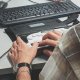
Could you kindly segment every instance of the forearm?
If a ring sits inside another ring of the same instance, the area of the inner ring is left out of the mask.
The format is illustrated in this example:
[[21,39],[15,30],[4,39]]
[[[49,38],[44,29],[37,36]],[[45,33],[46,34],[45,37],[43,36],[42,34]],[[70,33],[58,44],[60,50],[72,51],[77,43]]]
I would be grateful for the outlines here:
[[20,68],[19,68],[16,78],[16,80],[31,80],[30,71],[29,73],[29,68],[27,67],[22,67]]

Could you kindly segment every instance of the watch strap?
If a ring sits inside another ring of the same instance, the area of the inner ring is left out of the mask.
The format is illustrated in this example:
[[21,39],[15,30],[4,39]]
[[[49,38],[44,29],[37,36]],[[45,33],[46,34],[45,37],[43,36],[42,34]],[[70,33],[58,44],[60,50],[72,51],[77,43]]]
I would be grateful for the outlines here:
[[28,63],[19,63],[18,66],[18,68],[22,67],[26,67],[25,66],[29,68],[30,70],[30,64]]

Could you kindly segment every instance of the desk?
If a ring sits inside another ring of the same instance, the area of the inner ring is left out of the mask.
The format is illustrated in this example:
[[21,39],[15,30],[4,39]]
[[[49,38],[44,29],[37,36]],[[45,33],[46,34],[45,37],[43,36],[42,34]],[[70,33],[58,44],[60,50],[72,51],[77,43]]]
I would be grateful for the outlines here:
[[[11,47],[12,43],[12,42],[8,36],[6,33],[5,35],[4,28],[1,28],[0,31],[0,54],[1,54],[5,52]],[[10,63],[7,57],[7,53],[6,55],[3,55],[5,56],[0,59],[0,75],[5,74],[7,74],[12,73],[12,69],[10,68],[12,68]],[[29,4],[30,5],[34,3],[32,3],[27,0],[13,0],[11,1],[10,1],[7,8],[10,7],[20,6],[24,5],[28,5]],[[44,59],[39,58],[35,58],[33,62],[31,63],[34,65],[38,63],[43,63],[47,61]],[[75,1],[77,0],[75,0],[71,0],[79,6],[80,6],[79,3],[80,5],[80,0]],[[46,2],[46,0],[33,0],[40,3],[42,2]],[[80,22],[80,17],[78,19]],[[2,1],[6,1],[8,0],[4,0]]]

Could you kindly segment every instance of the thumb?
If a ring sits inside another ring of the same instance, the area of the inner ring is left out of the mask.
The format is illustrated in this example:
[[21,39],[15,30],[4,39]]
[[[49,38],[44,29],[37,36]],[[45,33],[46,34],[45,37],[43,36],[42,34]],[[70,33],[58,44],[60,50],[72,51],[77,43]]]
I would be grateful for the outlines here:
[[39,45],[39,43],[35,42],[36,43],[33,43],[32,47],[35,51],[36,48],[36,51]]

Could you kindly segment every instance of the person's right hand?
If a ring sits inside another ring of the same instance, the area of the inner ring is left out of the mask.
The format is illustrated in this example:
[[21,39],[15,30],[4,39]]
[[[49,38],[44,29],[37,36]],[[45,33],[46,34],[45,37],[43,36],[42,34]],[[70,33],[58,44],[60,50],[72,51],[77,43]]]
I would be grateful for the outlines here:
[[[60,39],[62,34],[60,32],[56,31],[52,32],[49,32],[43,36],[43,38],[41,42],[39,42],[39,45],[42,46],[46,46],[47,45],[55,47],[58,43],[58,39]],[[52,54],[52,51],[48,50],[44,50],[43,53],[49,56]]]
[[23,62],[28,63],[30,64],[36,55],[38,46],[38,43],[36,42],[31,46],[33,47],[30,47],[19,37],[18,36],[16,41],[14,41],[9,53],[9,56],[13,64],[18,64]]

